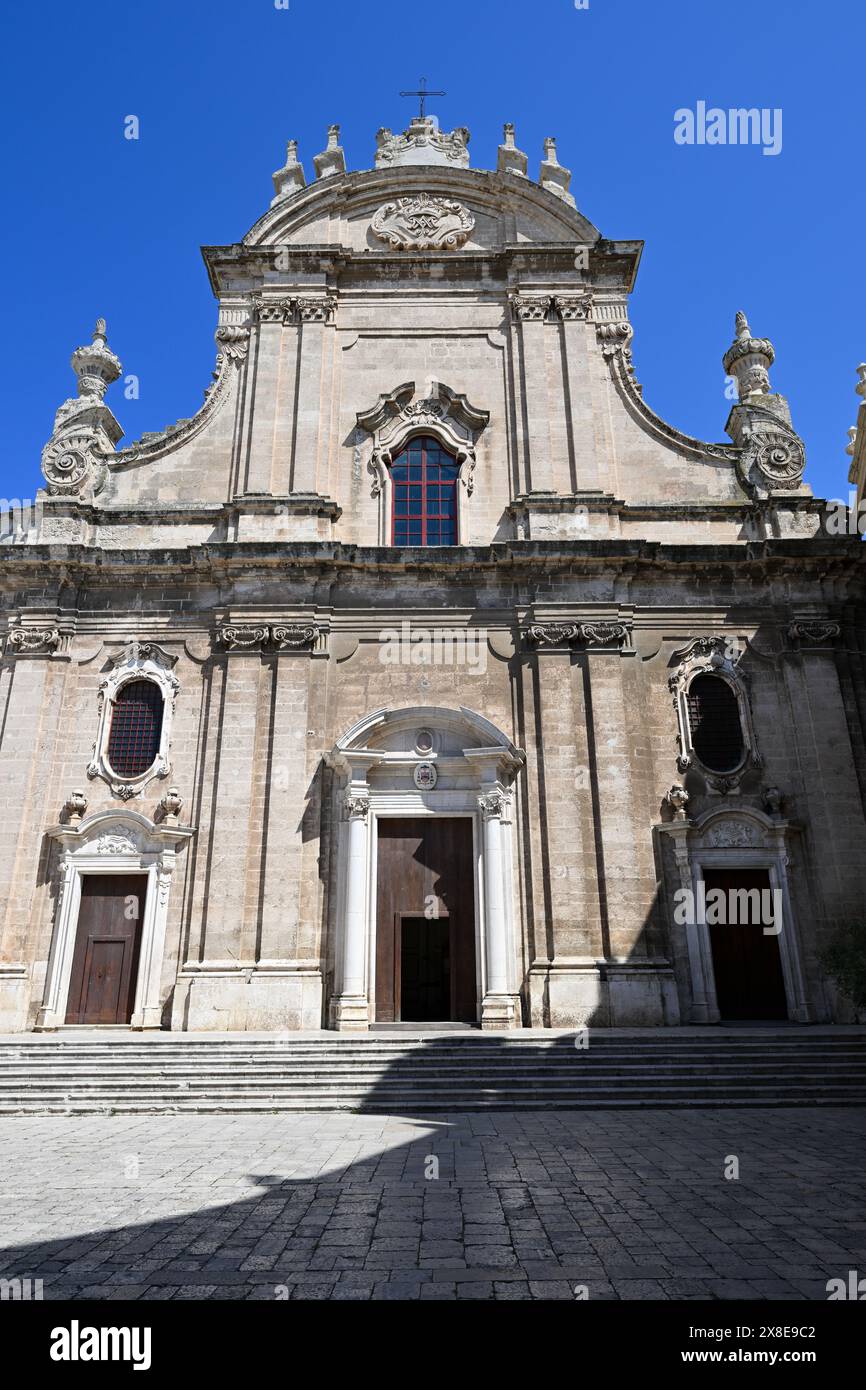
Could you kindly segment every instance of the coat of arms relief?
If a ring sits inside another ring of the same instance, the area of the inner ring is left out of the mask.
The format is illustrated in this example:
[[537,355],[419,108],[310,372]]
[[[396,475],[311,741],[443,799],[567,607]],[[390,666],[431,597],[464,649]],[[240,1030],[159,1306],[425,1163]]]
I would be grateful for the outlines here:
[[465,243],[475,226],[475,219],[466,207],[457,201],[422,193],[388,202],[378,209],[371,222],[371,229],[374,235],[396,249],[424,250],[441,248],[456,249]]

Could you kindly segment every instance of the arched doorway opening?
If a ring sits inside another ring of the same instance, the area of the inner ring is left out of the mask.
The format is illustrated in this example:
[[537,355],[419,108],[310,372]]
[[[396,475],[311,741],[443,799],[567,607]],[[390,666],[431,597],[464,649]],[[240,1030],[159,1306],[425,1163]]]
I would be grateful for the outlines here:
[[360,721],[338,742],[327,760],[332,770],[335,822],[338,826],[337,863],[335,981],[329,1012],[331,1026],[343,1031],[366,1031],[374,1022],[478,1022],[484,1029],[520,1026],[518,949],[514,929],[512,832],[515,780],[526,758],[490,721],[470,710],[422,707],[380,710]]

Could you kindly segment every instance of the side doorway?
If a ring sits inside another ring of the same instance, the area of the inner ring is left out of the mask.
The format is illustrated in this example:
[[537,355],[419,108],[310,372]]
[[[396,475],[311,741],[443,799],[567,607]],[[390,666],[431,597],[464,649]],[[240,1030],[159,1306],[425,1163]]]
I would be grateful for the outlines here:
[[468,817],[432,817],[378,819],[377,874],[376,1022],[475,1022],[479,1019],[476,975],[474,862],[472,823]]
[[722,1021],[786,1021],[789,1016],[778,935],[763,929],[773,920],[766,907],[772,900],[768,870],[736,869],[728,870],[706,869],[703,874],[707,895],[720,889],[729,903],[739,900],[747,909],[728,913],[726,921],[708,925],[718,1009]]
[[82,877],[81,898],[67,1004],[66,1023],[86,1025],[128,1024],[131,1020],[135,997],[146,896],[147,876],[139,874],[86,874]]

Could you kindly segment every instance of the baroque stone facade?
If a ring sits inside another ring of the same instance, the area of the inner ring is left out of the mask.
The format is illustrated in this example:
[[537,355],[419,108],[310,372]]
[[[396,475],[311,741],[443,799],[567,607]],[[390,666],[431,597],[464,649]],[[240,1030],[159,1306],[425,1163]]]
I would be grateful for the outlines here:
[[[644,400],[632,360],[629,303],[642,243],[606,240],[578,209],[551,139],[535,181],[508,125],[494,173],[469,167],[469,134],[418,117],[403,135],[378,132],[374,169],[350,173],[334,126],[309,187],[293,141],[274,179],[276,197],[240,243],[204,248],[218,310],[215,375],[196,414],[128,446],[104,396],[121,371],[103,322],[72,358],[79,394],[61,406],[41,461],[46,482],[35,524],[0,549],[0,759],[7,807],[0,828],[0,1029],[55,1028],[79,1019],[178,1029],[367,1029],[415,994],[396,958],[425,918],[450,920],[445,971],[468,961],[470,1019],[488,1027],[713,1023],[723,1016],[717,947],[703,914],[680,922],[675,903],[720,876],[765,881],[781,904],[778,956],[786,1017],[805,1022],[847,1017],[818,960],[827,935],[861,911],[866,776],[863,573],[859,538],[828,534],[786,401],[770,389],[773,349],[740,315],[723,365],[739,386],[725,443],[701,442],[662,420]],[[383,881],[382,835],[397,820],[429,870],[425,895],[384,912],[412,868]],[[469,835],[465,875],[454,888],[424,829],[443,820]],[[134,930],[96,926],[110,910],[112,874],[125,898],[145,904]],[[432,1008],[463,1019],[459,983]],[[728,730],[729,752],[713,753],[712,710]]]

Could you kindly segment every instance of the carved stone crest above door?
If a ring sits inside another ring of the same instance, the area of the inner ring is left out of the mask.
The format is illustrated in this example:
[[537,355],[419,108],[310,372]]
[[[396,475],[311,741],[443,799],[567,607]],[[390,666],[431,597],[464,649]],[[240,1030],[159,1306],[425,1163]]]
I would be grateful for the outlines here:
[[465,243],[475,226],[475,218],[464,205],[457,201],[422,193],[388,202],[378,209],[371,222],[371,230],[375,236],[395,249],[408,250],[441,249],[457,249]]

